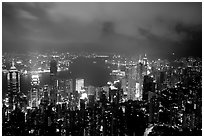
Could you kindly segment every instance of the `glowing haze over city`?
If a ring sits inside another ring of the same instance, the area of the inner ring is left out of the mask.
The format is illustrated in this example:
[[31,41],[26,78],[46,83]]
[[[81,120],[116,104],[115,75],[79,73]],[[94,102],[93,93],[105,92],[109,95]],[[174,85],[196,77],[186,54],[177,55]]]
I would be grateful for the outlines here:
[[202,136],[202,131],[202,8],[202,2],[200,2],[101,2],[2,2],[2,136],[9,136]]

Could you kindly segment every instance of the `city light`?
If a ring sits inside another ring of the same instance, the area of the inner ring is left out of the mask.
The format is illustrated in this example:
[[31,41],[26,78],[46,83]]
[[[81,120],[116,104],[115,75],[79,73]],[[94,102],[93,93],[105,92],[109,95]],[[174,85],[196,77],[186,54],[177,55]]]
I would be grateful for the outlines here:
[[87,93],[82,93],[80,99],[87,99],[88,97]]
[[136,3],[78,3],[22,3],[2,2],[2,9],[2,91],[2,117],[2,136],[202,136],[202,36],[202,2],[188,3]]
[[81,92],[84,87],[84,79],[76,79],[76,91]]
[[39,79],[39,75],[38,74],[34,74],[30,77],[34,80],[38,80]]

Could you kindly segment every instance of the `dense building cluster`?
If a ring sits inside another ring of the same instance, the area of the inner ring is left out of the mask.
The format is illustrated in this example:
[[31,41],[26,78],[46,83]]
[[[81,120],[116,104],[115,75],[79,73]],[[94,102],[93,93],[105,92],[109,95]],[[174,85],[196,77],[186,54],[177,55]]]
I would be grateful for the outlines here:
[[[11,68],[7,71],[8,81],[8,92],[3,100],[2,115],[2,131],[3,135],[19,135],[42,136],[46,135],[69,136],[111,136],[154,135],[202,135],[202,64],[200,59],[190,58],[184,58],[171,62],[159,59],[155,61],[149,61],[146,55],[142,58],[140,57],[138,61],[130,62],[122,61],[110,60],[104,60],[108,64],[112,64],[117,65],[117,69],[113,69],[111,74],[113,79],[112,83],[108,81],[106,86],[99,87],[91,86],[85,86],[84,78],[70,79],[61,79],[57,77],[58,69],[58,61],[53,57],[50,61],[50,83],[42,86],[37,72],[32,74],[31,89],[27,95],[22,94],[20,87],[20,73],[16,68],[13,61]],[[93,55],[89,58],[94,58]]]

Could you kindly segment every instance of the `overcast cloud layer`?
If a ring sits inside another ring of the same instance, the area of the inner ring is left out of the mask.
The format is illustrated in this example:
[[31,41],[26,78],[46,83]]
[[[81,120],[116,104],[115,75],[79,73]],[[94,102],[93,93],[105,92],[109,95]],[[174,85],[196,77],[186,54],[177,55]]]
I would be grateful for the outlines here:
[[174,51],[176,55],[185,56],[196,55],[201,56],[202,48],[202,3],[141,3],[135,2],[133,3],[3,3],[2,11],[2,19],[3,31],[2,35],[3,39],[3,52],[8,51],[25,51],[47,49],[74,50],[79,50],[109,52],[121,52],[127,54],[131,54],[146,53],[154,57],[161,56],[168,57]]

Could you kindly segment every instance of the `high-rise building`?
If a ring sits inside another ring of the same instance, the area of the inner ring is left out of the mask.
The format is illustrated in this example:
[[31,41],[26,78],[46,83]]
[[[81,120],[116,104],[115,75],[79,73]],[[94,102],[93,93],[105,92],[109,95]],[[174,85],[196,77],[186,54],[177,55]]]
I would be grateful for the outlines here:
[[62,98],[63,99],[67,97],[67,94],[65,92],[66,89],[65,84],[65,79],[57,79],[57,102],[62,102],[61,99]]
[[153,82],[153,78],[150,77],[146,75],[145,77],[144,75],[143,89],[143,100],[147,100],[145,101],[149,100],[148,96],[149,98],[149,92],[153,92],[154,94],[155,90],[155,83]]
[[43,89],[43,93],[44,99],[45,101],[49,101],[50,94],[48,85],[44,85]]
[[20,74],[18,70],[16,68],[14,64],[14,61],[12,61],[12,65],[7,75],[8,84],[8,88],[9,102],[9,109],[14,109],[17,104],[19,103],[20,87]]
[[57,101],[57,90],[58,92],[57,87],[57,61],[53,59],[52,59],[50,63],[50,84],[51,88],[50,93],[51,99],[51,103],[56,103]]
[[147,75],[144,76],[143,87],[143,95],[142,99],[148,102],[149,108],[148,106],[148,111],[149,115],[148,120],[151,124],[152,123],[158,122],[158,110],[159,112],[158,107],[159,107],[158,96],[155,92],[155,81],[154,83],[153,78]]
[[39,88],[38,96],[38,100],[39,102],[43,101],[44,96],[44,92],[42,87]]
[[122,87],[115,87],[113,84],[111,87],[110,85],[109,94],[109,99],[108,97],[109,102],[116,104],[118,104],[122,101],[123,95],[123,89],[120,88]]
[[136,67],[134,66],[135,67],[131,67],[128,69],[127,82],[128,87],[126,88],[128,88],[127,95],[127,99],[130,100],[135,100],[135,92],[136,88],[135,90],[136,78]]
[[167,72],[161,71],[159,72],[158,73],[157,84],[157,88],[158,90],[162,90],[164,87],[165,89],[165,85],[167,81],[166,82],[167,78],[166,80],[167,75],[166,77],[166,73]]
[[76,90],[79,94],[81,92],[84,87],[84,79],[76,79]]
[[58,79],[57,81],[58,95],[59,96],[60,95],[62,99],[67,99],[68,97],[69,96],[70,96],[72,92],[73,94],[73,80],[71,79]]
[[138,82],[136,82],[136,87],[135,85],[136,89],[135,92],[136,90],[135,95],[135,99],[137,100],[141,100],[142,96],[140,92],[140,86]]
[[127,102],[128,98],[127,95],[128,97],[128,87],[127,74],[126,77],[121,80],[121,88],[123,91],[123,96],[124,100],[126,100]]
[[119,102],[119,97],[120,99],[119,94],[119,90],[117,89],[111,89],[109,94],[110,96],[109,97],[109,101],[112,103],[118,104]]
[[148,65],[148,61],[146,55],[146,53],[143,59],[144,69],[144,75],[147,75],[147,70],[148,66],[146,65]]
[[149,92],[151,94],[151,98],[149,102],[150,102],[149,105],[149,109],[148,107],[149,111],[148,110],[149,113],[149,118],[148,119],[149,123],[158,123],[159,115],[158,117],[159,108],[159,104],[157,96],[155,93]]
[[102,90],[106,92],[106,96],[108,101],[109,101],[109,94],[110,90],[109,86],[104,86],[103,85]]
[[[136,90],[136,94],[138,94],[139,98],[137,99],[141,100],[143,95],[143,81],[144,79],[143,74],[144,66],[142,62],[139,62],[137,65],[137,77]],[[140,85],[137,84],[138,82],[139,84]]]
[[71,95],[69,94],[73,93],[73,80],[71,79],[67,79],[69,80],[65,80],[65,90],[68,95]]
[[30,99],[29,106],[32,107],[38,107],[39,103],[39,95],[38,97],[39,93],[39,83],[40,85],[39,75],[37,74],[33,74],[31,78],[32,79],[31,82],[31,87],[32,85],[30,93]]
[[98,101],[100,100],[100,96],[101,88],[100,87],[96,87],[95,91],[96,97],[95,95],[96,101]]
[[89,107],[93,107],[94,105],[96,93],[95,91],[95,87],[93,86],[88,86],[88,105]]
[[52,76],[56,76],[57,74],[57,61],[53,59],[52,59],[50,63],[50,75]]
[[88,86],[88,95],[95,95],[95,87],[93,86]]

